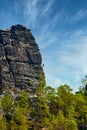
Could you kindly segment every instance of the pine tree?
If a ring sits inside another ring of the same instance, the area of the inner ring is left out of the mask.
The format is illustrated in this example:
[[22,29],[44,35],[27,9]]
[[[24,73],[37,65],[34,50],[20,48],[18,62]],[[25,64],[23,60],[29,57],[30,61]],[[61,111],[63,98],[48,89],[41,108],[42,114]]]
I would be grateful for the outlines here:
[[34,106],[34,110],[32,114],[33,114],[33,119],[34,117],[36,124],[35,122],[36,126],[33,128],[36,129],[43,128],[48,126],[49,124],[49,108],[47,104],[47,101],[45,97],[44,90],[46,83],[45,84],[44,74],[41,73],[37,88],[37,96]]

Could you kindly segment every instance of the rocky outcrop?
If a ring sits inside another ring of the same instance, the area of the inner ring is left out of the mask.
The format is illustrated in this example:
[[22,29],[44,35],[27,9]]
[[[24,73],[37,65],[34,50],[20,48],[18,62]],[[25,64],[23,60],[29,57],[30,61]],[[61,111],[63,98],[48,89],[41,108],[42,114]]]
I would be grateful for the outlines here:
[[37,44],[35,41],[35,39],[31,33],[30,30],[25,27],[21,25],[14,25],[16,26],[12,26],[10,29],[4,30],[0,30],[0,87],[2,91],[4,88],[8,88],[8,90],[11,86],[12,90],[14,88],[22,89],[24,88],[28,90],[28,91],[32,91],[35,90],[38,83],[39,76],[42,71],[43,73],[43,70],[41,66],[42,60],[40,52]]

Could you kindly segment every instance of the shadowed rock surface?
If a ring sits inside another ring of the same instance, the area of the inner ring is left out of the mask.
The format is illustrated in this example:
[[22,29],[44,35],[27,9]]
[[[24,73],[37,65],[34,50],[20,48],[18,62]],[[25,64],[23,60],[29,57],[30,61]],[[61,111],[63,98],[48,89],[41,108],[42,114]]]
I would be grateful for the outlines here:
[[4,88],[9,89],[10,87],[15,88],[23,89],[24,88],[28,90],[28,91],[35,90],[38,83],[39,76],[42,71],[43,73],[43,70],[41,66],[42,60],[40,52],[37,44],[35,41],[35,39],[31,33],[30,30],[25,27],[21,25],[14,25],[16,26],[12,26],[10,29],[4,30],[0,30],[0,86],[1,90]]

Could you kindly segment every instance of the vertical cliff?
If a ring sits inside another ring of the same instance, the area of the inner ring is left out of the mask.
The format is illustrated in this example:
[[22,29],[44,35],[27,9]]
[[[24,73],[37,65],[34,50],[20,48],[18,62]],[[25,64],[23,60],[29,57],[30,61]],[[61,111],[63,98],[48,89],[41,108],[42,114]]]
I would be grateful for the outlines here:
[[16,26],[12,26],[10,29],[4,30],[0,30],[0,89],[3,90],[5,89],[3,88],[9,89],[10,87],[13,88],[24,89],[22,88],[29,90],[27,91],[31,91],[35,90],[38,83],[39,76],[42,71],[43,73],[43,70],[41,66],[42,62],[41,54],[40,53],[39,48],[35,40],[35,39],[30,31],[30,30],[25,27],[21,25],[14,25]]

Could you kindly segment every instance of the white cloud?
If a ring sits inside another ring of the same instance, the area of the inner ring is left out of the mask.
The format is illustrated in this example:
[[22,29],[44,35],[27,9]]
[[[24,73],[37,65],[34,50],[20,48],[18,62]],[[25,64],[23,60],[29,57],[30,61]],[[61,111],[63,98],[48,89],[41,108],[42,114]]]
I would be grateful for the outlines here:
[[49,0],[49,2],[45,5],[43,9],[42,16],[44,15],[48,15],[47,14],[50,10],[53,4],[54,0]]
[[65,18],[69,21],[67,22],[75,22],[83,18],[87,15],[87,10],[82,9],[80,10],[72,15],[73,16],[68,16]]
[[[77,82],[81,80],[82,76],[87,73],[87,56],[86,52],[87,48],[87,31],[82,29],[82,30],[73,31],[69,32],[63,32],[59,30],[60,22],[61,20],[61,23],[66,24],[65,21],[71,22],[75,22],[83,18],[87,15],[87,11],[82,9],[71,16],[67,16],[66,20],[62,18],[65,16],[64,11],[62,8],[61,11],[56,12],[55,16],[54,16],[50,19],[46,17],[50,15],[48,14],[51,13],[54,0],[49,0],[42,5],[41,2],[41,0],[26,0],[26,5],[24,10],[25,18],[27,19],[26,22],[28,25],[28,26],[32,25],[32,29],[35,25],[36,26],[35,35],[36,35],[37,43],[39,44],[43,58],[43,61],[45,65],[44,68],[46,76],[47,82],[47,84],[51,85],[55,87],[59,85],[56,84],[63,84],[67,82],[70,86],[72,84],[71,82],[77,83]],[[55,26],[57,28],[54,30]]]
[[[87,72],[87,30],[81,29],[82,30],[73,31],[73,28],[72,23],[74,23],[75,25],[74,30],[76,26],[75,21],[76,22],[79,22],[79,20],[85,18],[86,18],[87,12],[86,8],[76,11],[78,12],[69,12],[69,16],[67,13],[68,11],[67,6],[65,1],[62,5],[59,2],[60,7],[56,9],[55,3],[54,5],[55,0],[23,0],[25,1],[18,0],[20,1],[15,0],[13,8],[11,5],[11,9],[15,12],[13,16],[13,14],[9,7],[10,6],[5,6],[8,7],[8,13],[3,11],[1,14],[2,19],[0,20],[4,21],[5,25],[8,18],[8,22],[10,26],[14,23],[22,23],[28,26],[35,34],[37,42],[39,45],[43,58],[43,63],[45,64],[44,68],[46,76],[47,82],[47,84],[51,85],[55,87],[58,86],[57,84],[67,83],[71,85],[73,82],[76,85],[77,82],[81,80],[82,76],[86,74]],[[65,29],[66,30],[68,31],[66,33]],[[78,24],[79,27],[79,23]]]
[[29,24],[32,24],[32,27],[36,22],[36,21],[39,11],[38,4],[38,0],[26,0],[26,4],[25,2],[26,5],[24,10],[24,14],[27,20],[28,25]]
[[48,26],[52,28],[54,25],[53,23],[57,24],[55,23],[60,19],[61,15],[61,12],[58,13],[53,16],[53,20],[50,20],[49,18],[49,14],[52,12],[53,8],[54,0],[49,0],[45,1],[45,0],[42,2],[42,0],[24,0],[27,1],[23,4],[25,4],[24,13],[25,18],[27,25],[30,25],[28,26],[32,25],[32,28],[43,28],[44,25],[44,28],[48,28],[46,27]]
[[[55,34],[50,35],[50,41],[53,37],[53,39],[52,43],[48,43],[50,42],[48,39],[47,44],[47,49],[45,45],[45,49],[43,53],[44,63],[45,64],[44,69],[46,74],[47,84],[51,85],[55,87],[61,84],[67,83],[73,87],[74,91],[79,87],[79,83],[80,84],[84,74],[85,76],[87,73],[87,39],[87,31],[85,30],[78,30],[75,32],[70,32],[63,34],[62,33],[59,35],[65,36],[63,37],[67,39],[61,39],[61,46],[59,46],[60,44],[60,40],[55,38]],[[54,51],[54,47],[56,45],[55,49]],[[56,43],[53,42],[55,41]],[[42,50],[44,49],[43,47]],[[71,85],[73,84],[74,86]],[[45,44],[44,42],[43,44]],[[77,85],[78,83],[78,87]]]
[[72,35],[71,39],[65,41],[65,44],[63,44],[62,49],[63,47],[63,51],[60,50],[60,52],[58,52],[58,55],[60,55],[60,62],[64,64],[65,66],[69,66],[69,65],[76,68],[78,69],[76,70],[81,69],[83,72],[85,66],[87,69],[87,52],[86,54],[87,46],[87,36],[84,35],[87,34],[87,30],[86,32],[84,29],[82,34],[80,34],[76,32],[76,36],[74,33],[73,36]]

